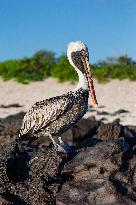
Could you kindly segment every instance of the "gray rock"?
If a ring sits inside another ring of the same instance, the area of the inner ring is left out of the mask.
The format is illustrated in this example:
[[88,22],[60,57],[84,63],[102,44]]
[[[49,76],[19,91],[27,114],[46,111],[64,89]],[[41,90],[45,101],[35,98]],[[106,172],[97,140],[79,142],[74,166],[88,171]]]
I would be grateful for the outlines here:
[[33,157],[30,157],[28,151],[20,152],[17,144],[12,144],[5,147],[1,153],[0,157],[1,161],[0,168],[0,195],[2,199],[0,202],[1,205],[7,204],[28,205],[30,204],[33,205],[39,204],[40,205],[56,204],[56,199],[55,197],[60,185],[59,179],[59,175],[61,170],[62,159],[63,157],[57,154],[55,150],[51,148],[46,148],[43,150],[38,150],[34,153]]
[[[123,145],[121,147],[121,141],[115,142],[98,142],[95,146],[86,148],[75,156],[73,160],[68,163],[65,167],[64,172],[62,176],[69,175],[69,179],[63,186],[61,190],[57,195],[57,205],[68,204],[72,205],[76,204],[89,205],[110,205],[119,204],[117,205],[127,204],[131,205],[136,204],[135,175],[136,177],[136,160],[133,154],[131,164],[125,171],[125,166],[126,166],[124,157],[128,150],[127,146]],[[127,154],[126,156],[126,164],[127,162]],[[131,176],[131,183],[130,180],[130,174]]]
[[63,137],[64,141],[75,147],[76,152],[65,155],[61,153],[57,153],[51,146],[48,138],[37,139],[32,143],[30,143],[29,136],[17,143],[16,142],[24,113],[20,113],[20,114],[3,119],[0,119],[0,141],[1,145],[0,160],[0,205],[47,205],[68,205],[132,205],[136,204],[136,127],[130,126],[129,127],[120,125],[118,120],[105,124],[92,118],[88,119],[83,119],[71,130],[65,133]]

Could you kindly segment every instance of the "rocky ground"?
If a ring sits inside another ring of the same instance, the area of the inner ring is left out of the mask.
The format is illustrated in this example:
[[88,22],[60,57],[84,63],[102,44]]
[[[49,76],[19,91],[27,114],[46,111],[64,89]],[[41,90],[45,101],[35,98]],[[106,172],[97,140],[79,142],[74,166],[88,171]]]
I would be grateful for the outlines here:
[[31,144],[28,136],[18,142],[16,141],[24,113],[20,113],[0,120],[0,175],[0,204],[3,205],[84,205],[132,205],[136,204],[136,126],[124,126],[120,124],[118,119],[110,123],[103,123],[100,119],[99,121],[92,117],[87,119],[83,119],[72,129],[66,132],[63,137],[64,141],[68,143],[71,147],[69,154],[59,153],[55,151],[48,138],[35,139]]

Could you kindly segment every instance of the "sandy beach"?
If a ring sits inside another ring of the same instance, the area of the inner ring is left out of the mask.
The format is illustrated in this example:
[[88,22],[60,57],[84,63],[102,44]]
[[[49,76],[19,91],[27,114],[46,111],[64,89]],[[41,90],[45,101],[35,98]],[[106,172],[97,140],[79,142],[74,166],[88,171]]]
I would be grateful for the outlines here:
[[[99,84],[95,79],[94,84],[99,105],[98,108],[94,108],[90,109],[85,116],[86,117],[90,116],[94,116],[98,119],[104,118],[104,121],[110,122],[117,118],[120,118],[120,123],[124,125],[136,125],[136,83],[128,80],[121,80],[123,81],[116,80],[112,80],[105,84]],[[29,84],[25,85],[18,83],[14,80],[4,81],[0,78],[0,118],[3,118],[9,115],[17,113],[21,111],[27,111],[35,102],[54,96],[62,94],[66,92],[74,89],[76,85],[71,84],[67,82],[65,83],[58,83],[57,79],[49,78],[45,80],[38,82],[33,82]],[[22,107],[15,107],[3,108],[3,106],[10,105],[13,104],[18,104]],[[116,112],[121,109],[128,111],[128,112],[117,113]],[[89,104],[91,102],[89,99]]]

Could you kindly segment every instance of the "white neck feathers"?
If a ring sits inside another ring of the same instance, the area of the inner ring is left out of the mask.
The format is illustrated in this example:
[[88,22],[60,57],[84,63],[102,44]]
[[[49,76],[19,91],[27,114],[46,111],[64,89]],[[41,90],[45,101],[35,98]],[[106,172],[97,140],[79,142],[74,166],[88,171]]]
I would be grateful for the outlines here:
[[78,85],[76,86],[75,91],[81,88],[85,90],[88,90],[88,83],[85,75],[76,67],[71,58],[71,54],[68,54],[68,59],[70,63],[75,69],[78,75],[79,79]]
[[85,90],[88,90],[88,83],[86,77],[79,69],[75,68],[75,69],[77,72],[79,79],[79,81],[75,89],[75,91],[81,88]]

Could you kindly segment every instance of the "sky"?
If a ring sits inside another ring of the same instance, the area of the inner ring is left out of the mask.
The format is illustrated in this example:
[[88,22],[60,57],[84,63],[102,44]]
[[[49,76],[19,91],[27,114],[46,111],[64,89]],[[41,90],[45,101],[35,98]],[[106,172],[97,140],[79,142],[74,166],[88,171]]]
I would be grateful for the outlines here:
[[89,49],[91,62],[94,63],[107,57],[123,55],[127,55],[136,60],[136,0],[0,0],[0,61],[11,59],[15,59],[33,55],[37,50],[47,50],[54,51],[57,56],[66,52],[68,43],[72,41],[80,40],[86,43]]

